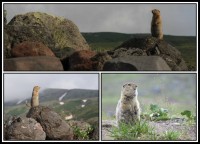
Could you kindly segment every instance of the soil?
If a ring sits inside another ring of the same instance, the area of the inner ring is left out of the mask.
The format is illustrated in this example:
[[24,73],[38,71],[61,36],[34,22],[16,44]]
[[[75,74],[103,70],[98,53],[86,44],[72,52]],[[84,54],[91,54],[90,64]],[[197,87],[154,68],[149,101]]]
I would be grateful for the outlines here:
[[[197,136],[196,135],[196,125],[189,125],[185,124],[185,120],[180,118],[175,118],[175,119],[164,121],[149,121],[149,125],[154,128],[155,132],[156,132],[157,136],[163,135],[166,131],[176,131],[180,132],[181,136],[180,134],[179,140],[196,140]],[[102,123],[102,140],[114,140],[114,138],[110,136],[110,132],[109,131],[113,128],[111,127],[116,127],[116,121],[114,120],[103,120]]]

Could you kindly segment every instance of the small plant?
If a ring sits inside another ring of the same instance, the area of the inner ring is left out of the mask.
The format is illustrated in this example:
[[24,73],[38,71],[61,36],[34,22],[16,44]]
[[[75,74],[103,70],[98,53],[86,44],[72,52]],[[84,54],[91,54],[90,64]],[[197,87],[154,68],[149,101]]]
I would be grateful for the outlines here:
[[163,140],[178,140],[180,135],[180,133],[176,131],[166,131],[163,136]]
[[147,122],[138,122],[133,125],[130,124],[120,123],[119,127],[112,127],[114,128],[110,131],[111,133],[111,137],[113,137],[117,140],[135,140],[143,138],[144,138],[145,140],[144,135],[152,132],[153,128],[150,127]]
[[196,120],[196,116],[192,115],[191,111],[187,110],[186,110],[182,112],[181,111],[181,115],[185,116],[183,115],[185,115],[189,121],[194,120]]
[[91,127],[89,127],[85,130],[80,129],[79,127],[75,126],[74,128],[73,126],[74,136],[75,134],[75,139],[80,140],[89,140],[89,134],[92,132],[93,128]]
[[161,108],[157,105],[151,104],[150,106],[151,114],[149,114],[150,119],[153,120],[157,121],[160,120],[169,120],[170,118],[168,115],[168,110],[163,108]]

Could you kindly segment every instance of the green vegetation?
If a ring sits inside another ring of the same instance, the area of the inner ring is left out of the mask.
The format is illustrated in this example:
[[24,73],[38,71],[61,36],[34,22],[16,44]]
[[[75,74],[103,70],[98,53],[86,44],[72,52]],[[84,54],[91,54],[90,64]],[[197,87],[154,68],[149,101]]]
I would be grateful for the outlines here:
[[85,130],[80,129],[80,128],[76,126],[71,128],[73,128],[73,130],[75,137],[76,140],[89,140],[89,135],[93,130],[93,128],[91,127],[89,127]]
[[168,110],[163,108],[161,108],[157,105],[151,104],[150,107],[151,113],[147,116],[152,120],[158,121],[161,120],[169,120],[170,118],[168,115]]
[[110,132],[111,134],[110,136],[114,138],[116,140],[170,140],[179,140],[180,135],[181,136],[179,132],[175,131],[165,131],[165,133],[161,134],[156,134],[156,133],[153,127],[149,126],[148,122],[144,121],[142,122],[138,122],[133,125],[129,124],[122,123],[118,126],[120,127],[113,127]]
[[178,140],[180,136],[180,133],[176,131],[166,131],[163,136],[162,135],[163,140]]
[[[124,42],[132,38],[150,36],[150,34],[127,34],[108,32],[99,32],[95,33],[82,33],[83,36],[86,40],[90,46],[92,50],[95,50],[99,52],[110,50],[118,46]],[[183,57],[187,64],[190,69],[195,70],[196,66],[196,58],[197,52],[196,47],[196,37],[194,36],[174,36],[166,35],[165,34],[164,39],[173,46],[177,48],[182,54]]]
[[181,115],[182,115],[187,117],[187,121],[188,123],[193,125],[194,124],[196,123],[196,116],[193,115],[191,111],[187,110],[186,110],[182,112],[181,111]]
[[152,128],[150,128],[147,122],[138,122],[136,123],[135,124],[135,125],[128,124],[122,123],[120,123],[119,128],[117,127],[112,127],[114,128],[110,131],[111,133],[111,137],[113,137],[117,140],[135,140],[139,137],[146,134],[150,133],[152,130]]

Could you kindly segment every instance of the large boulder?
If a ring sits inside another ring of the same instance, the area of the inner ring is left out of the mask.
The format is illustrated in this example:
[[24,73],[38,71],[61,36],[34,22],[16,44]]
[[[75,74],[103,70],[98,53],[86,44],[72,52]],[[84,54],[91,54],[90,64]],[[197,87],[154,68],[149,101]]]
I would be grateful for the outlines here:
[[63,67],[61,62],[59,58],[47,56],[35,56],[33,57],[24,57],[12,58],[4,59],[4,70],[7,71],[63,71]]
[[25,41],[37,41],[41,42],[51,49],[55,53],[56,57],[61,55],[65,58],[65,54],[60,54],[65,51],[58,51],[67,48],[72,48],[76,50],[90,49],[87,43],[79,31],[78,27],[71,21],[67,19],[39,12],[30,12],[25,14],[14,16],[11,21],[5,26],[4,30],[4,34],[9,36],[10,41],[4,45],[4,51],[5,57],[10,57],[9,50],[12,48],[17,44],[22,42]]
[[65,122],[61,117],[60,115],[59,115],[55,112],[49,108],[47,107],[41,106],[37,106],[39,107],[32,107],[27,114],[28,119],[29,118],[33,118],[38,122],[40,123],[43,129],[46,133],[46,139],[49,140],[73,140],[74,134],[73,135],[73,130],[70,126],[70,125]]
[[5,139],[8,140],[45,140],[46,138],[46,134],[40,124],[35,120],[31,118],[23,118],[19,117],[15,119],[14,119],[11,121],[9,121],[9,124],[4,126],[5,134]]
[[46,46],[43,43],[39,42],[23,41],[25,42],[20,43],[16,45],[11,49],[11,53],[12,57],[19,57],[34,56],[55,56],[53,52]]
[[92,62],[91,58],[96,55],[96,52],[88,50],[82,50],[80,51],[75,52],[69,57],[68,61],[69,59],[69,70],[81,70],[79,71],[93,70],[93,60]]
[[173,71],[181,71],[188,70],[187,66],[181,55],[181,53],[174,47],[165,41],[164,40],[160,40],[156,38],[152,37],[146,37],[144,38],[134,38],[127,41],[126,41],[119,46],[114,49],[115,50],[108,51],[108,54],[113,58],[125,57],[130,56],[147,56],[145,57],[152,56],[157,56],[162,57]]
[[171,70],[169,66],[167,64],[161,57],[157,56],[127,56],[125,57],[121,57],[115,58],[111,60],[106,62],[104,65],[103,70],[108,71],[155,71],[160,71],[164,70],[167,71]]

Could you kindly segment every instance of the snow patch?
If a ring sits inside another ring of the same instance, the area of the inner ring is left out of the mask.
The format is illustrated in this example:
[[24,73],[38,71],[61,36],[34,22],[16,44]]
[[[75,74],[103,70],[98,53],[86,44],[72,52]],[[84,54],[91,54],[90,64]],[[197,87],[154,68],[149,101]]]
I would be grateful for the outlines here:
[[85,102],[83,103],[87,102],[87,99],[85,99],[81,101]]
[[82,108],[86,106],[85,105],[81,105]]
[[64,93],[64,94],[59,97],[59,101],[63,101],[62,100],[67,94],[67,92]]
[[18,105],[19,104],[23,102],[25,100],[19,100],[16,104]]
[[64,102],[60,102],[59,101],[60,105],[64,105]]

